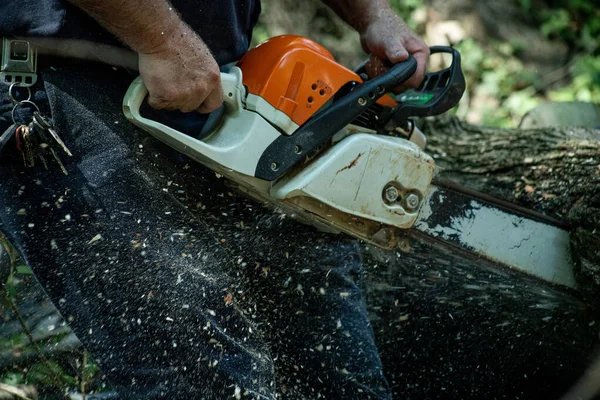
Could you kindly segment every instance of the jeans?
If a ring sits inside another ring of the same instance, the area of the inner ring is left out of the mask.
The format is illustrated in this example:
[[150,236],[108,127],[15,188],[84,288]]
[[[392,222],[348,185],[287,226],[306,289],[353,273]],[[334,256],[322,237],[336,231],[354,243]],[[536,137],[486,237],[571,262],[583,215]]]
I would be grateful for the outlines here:
[[[357,244],[342,237],[321,233],[233,193],[213,172],[169,149],[124,120],[120,103],[132,76],[106,66],[46,70],[32,97],[45,114],[52,115],[56,129],[74,154],[72,158],[58,152],[69,174],[64,176],[51,159],[48,172],[40,166],[25,168],[12,140],[0,155],[0,230],[9,237],[70,326],[124,399],[168,399],[259,398],[317,399],[390,398],[360,289],[361,257]],[[10,124],[12,105],[6,93],[1,96],[1,133]],[[16,116],[24,121],[30,117],[25,106]]]

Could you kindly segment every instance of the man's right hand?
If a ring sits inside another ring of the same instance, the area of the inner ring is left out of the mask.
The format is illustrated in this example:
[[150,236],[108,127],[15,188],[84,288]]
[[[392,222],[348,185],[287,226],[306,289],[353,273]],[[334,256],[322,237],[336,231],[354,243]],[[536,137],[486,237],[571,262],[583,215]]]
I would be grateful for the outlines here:
[[93,17],[107,29],[138,53],[139,57],[138,65],[141,76],[149,92],[149,105],[157,109],[180,110],[184,112],[198,111],[202,113],[212,112],[222,105],[222,93],[219,67],[207,46],[197,34],[185,24],[167,0],[69,0]]
[[217,63],[204,42],[190,29],[184,29],[183,32],[174,33],[158,47],[147,53],[139,52],[139,69],[141,77],[149,92],[148,104],[156,109],[179,110],[183,112],[197,111],[201,113],[209,113],[219,108],[223,101],[219,68]]

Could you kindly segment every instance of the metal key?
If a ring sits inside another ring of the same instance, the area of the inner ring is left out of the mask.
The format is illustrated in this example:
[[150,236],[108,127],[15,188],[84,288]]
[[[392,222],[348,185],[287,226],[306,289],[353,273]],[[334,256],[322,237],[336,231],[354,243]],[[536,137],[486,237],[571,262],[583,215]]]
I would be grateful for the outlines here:
[[48,170],[48,165],[44,155],[41,152],[37,154],[38,156],[38,157],[44,166],[45,170]]
[[65,144],[54,129],[52,125],[47,118],[45,118],[40,112],[36,111],[33,114],[33,122],[37,128],[41,131],[45,131],[50,133],[53,138],[68,156],[72,156],[72,154]]
[[34,144],[31,136],[31,132],[29,126],[23,125],[19,127],[24,146],[23,151],[24,162],[26,167],[35,167],[35,159]]
[[[49,151],[50,144],[48,143],[49,141],[44,131],[38,128],[36,131],[36,137],[37,155],[40,160],[44,166],[45,169],[48,170],[48,164],[45,157]],[[31,131],[31,125],[30,128]]]
[[34,120],[30,125],[30,130],[33,129],[35,133],[35,137],[34,137],[37,150],[37,155],[42,162],[46,170],[48,170],[48,164],[45,157],[50,155],[54,158],[64,174],[68,175],[67,171],[62,161],[55,150],[53,146],[54,142],[50,136],[48,129],[41,129],[42,127]]
[[23,153],[23,149],[24,145],[21,132],[24,125],[21,125],[17,127],[15,131],[15,138],[16,146],[17,150],[21,153]]
[[68,175],[68,173],[64,165],[61,160],[52,147],[49,147],[49,149],[52,155],[56,161],[59,165],[64,175]]
[[22,134],[23,127],[27,127],[25,125],[21,125],[16,128],[15,133],[16,148],[22,156],[23,157],[24,165],[27,166],[28,162],[26,158],[25,151],[25,145]]

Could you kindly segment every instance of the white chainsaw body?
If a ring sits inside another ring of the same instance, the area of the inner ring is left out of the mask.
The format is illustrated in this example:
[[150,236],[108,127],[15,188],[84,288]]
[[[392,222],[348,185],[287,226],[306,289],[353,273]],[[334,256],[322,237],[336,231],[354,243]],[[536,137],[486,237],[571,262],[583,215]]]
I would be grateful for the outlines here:
[[[140,107],[147,94],[147,90],[138,76],[124,97],[123,110],[129,120],[161,141],[229,179],[243,191],[255,198],[273,203],[301,214],[312,223],[330,230],[346,232],[388,248],[395,245],[392,230],[396,228],[410,229],[416,221],[420,207],[405,207],[404,198],[412,193],[422,200],[426,195],[435,171],[434,161],[415,144],[402,138],[363,132],[357,127],[350,125],[336,135],[338,141],[326,150],[272,182],[256,178],[254,174],[260,157],[270,144],[281,135],[292,135],[297,126],[285,115],[257,96],[247,96],[242,81],[242,71],[234,66],[229,73],[222,73],[221,78],[226,111],[220,123],[206,139],[199,140],[140,115]],[[398,201],[386,201],[384,191],[392,185],[398,193]]]

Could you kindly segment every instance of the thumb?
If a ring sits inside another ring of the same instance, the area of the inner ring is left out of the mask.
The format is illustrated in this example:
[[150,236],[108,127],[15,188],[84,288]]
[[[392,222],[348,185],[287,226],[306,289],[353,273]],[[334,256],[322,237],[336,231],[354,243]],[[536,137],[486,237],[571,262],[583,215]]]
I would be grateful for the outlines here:
[[408,59],[409,53],[401,43],[401,42],[393,40],[387,43],[385,54],[387,60],[394,64],[404,61]]
[[147,100],[148,105],[154,109],[158,110],[167,108],[167,103],[163,100],[151,94],[149,94]]

